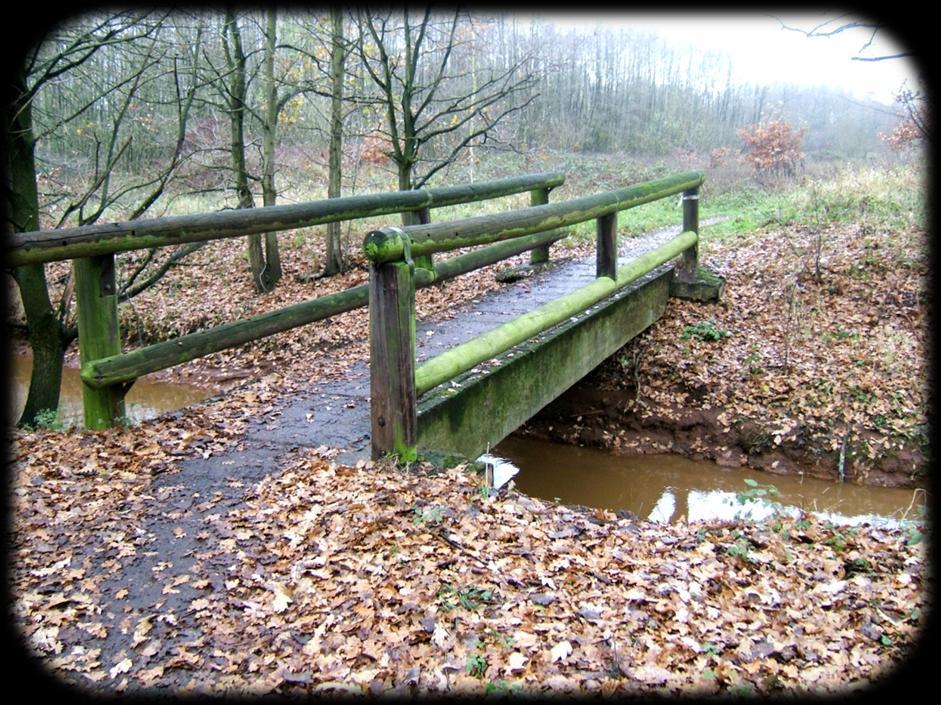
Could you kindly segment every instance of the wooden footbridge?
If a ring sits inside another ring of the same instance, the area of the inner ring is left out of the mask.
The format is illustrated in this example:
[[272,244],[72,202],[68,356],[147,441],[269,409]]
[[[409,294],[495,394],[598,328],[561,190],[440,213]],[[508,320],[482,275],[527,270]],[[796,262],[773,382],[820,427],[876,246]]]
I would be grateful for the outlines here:
[[[704,300],[718,298],[723,282],[698,266],[698,194],[704,175],[689,172],[568,201],[548,203],[549,192],[564,182],[562,174],[536,174],[484,183],[332,199],[299,204],[15,234],[7,250],[8,264],[16,266],[73,259],[86,428],[108,428],[124,415],[124,396],[138,377],[225,349],[368,305],[370,322],[370,425],[372,457],[394,453],[404,460],[414,459],[420,449],[456,453],[473,458],[493,446],[662,315],[669,295]],[[369,284],[123,353],[118,323],[114,256],[118,252],[269,232],[404,212],[418,213],[419,224],[368,232],[362,245],[369,262]],[[416,365],[415,290],[529,251],[533,269],[548,265],[550,245],[566,235],[565,227],[592,219],[598,224],[594,280]],[[682,231],[636,257],[618,260],[617,218],[620,211],[681,193]],[[532,207],[454,221],[430,222],[431,208],[496,198],[529,191]],[[448,259],[433,259],[436,254],[457,250],[468,250]]]

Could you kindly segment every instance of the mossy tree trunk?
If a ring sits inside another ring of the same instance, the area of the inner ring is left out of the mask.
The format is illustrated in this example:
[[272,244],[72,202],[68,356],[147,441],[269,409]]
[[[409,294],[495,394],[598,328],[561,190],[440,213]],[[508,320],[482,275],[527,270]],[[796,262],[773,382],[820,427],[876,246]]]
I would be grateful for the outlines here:
[[[25,407],[18,422],[21,425],[34,425],[40,413],[57,410],[65,348],[76,336],[63,325],[52,304],[43,264],[31,264],[16,267],[13,271],[23,305],[28,331],[28,340],[33,353],[33,366]],[[35,164],[35,143],[30,99],[19,100],[27,94],[26,76],[20,72],[12,78],[14,100],[4,104],[4,169],[3,185],[5,194],[3,201],[5,229],[8,233],[39,230],[39,211]]]

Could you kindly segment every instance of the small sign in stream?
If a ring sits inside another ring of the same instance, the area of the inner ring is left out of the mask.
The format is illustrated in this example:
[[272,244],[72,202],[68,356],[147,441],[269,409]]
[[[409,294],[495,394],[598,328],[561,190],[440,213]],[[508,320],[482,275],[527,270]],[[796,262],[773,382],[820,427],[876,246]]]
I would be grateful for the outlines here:
[[496,446],[491,452],[520,469],[513,479],[519,491],[539,498],[611,510],[628,510],[643,519],[665,523],[702,520],[764,519],[775,513],[797,517],[801,512],[843,525],[866,523],[895,525],[900,522],[920,520],[926,494],[921,490],[870,487],[834,482],[796,475],[778,475],[741,468],[729,469],[708,461],[696,461],[676,455],[627,456],[608,453],[600,450],[559,444],[521,436],[511,436]]

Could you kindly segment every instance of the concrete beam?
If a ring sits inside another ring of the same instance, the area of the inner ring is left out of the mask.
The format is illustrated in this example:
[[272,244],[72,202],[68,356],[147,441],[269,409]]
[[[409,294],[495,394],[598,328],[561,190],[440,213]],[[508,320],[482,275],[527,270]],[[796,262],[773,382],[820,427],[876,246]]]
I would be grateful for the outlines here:
[[703,267],[697,267],[695,278],[685,279],[682,275],[682,270],[676,271],[670,285],[670,296],[683,299],[705,302],[717,302],[721,297],[725,284],[725,279],[715,274]]

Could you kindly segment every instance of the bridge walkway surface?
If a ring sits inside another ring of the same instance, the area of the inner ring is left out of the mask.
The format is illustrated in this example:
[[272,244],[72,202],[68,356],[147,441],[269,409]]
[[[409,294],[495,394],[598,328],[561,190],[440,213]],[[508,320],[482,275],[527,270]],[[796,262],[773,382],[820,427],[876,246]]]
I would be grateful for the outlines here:
[[[326,447],[340,449],[336,462],[355,464],[358,460],[370,458],[370,425],[369,370],[366,363],[359,362],[352,365],[343,379],[318,383],[312,387],[310,394],[294,397],[283,408],[279,418],[249,427],[245,441],[246,446]],[[594,256],[560,262],[524,279],[509,283],[471,303],[449,311],[447,318],[440,317],[416,321],[416,359],[418,364],[593,281],[596,277]],[[632,238],[620,238],[617,264],[624,264],[667,242],[680,231],[676,226]]]

